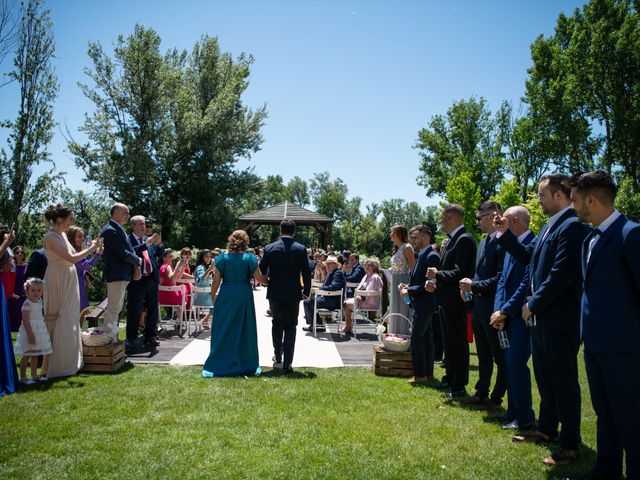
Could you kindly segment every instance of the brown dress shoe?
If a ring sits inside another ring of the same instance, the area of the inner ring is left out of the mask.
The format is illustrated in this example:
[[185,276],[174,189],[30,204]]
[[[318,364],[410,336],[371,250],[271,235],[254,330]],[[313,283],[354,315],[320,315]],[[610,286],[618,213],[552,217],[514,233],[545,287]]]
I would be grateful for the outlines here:
[[537,430],[532,432],[526,433],[522,435],[516,435],[512,436],[512,441],[519,443],[535,443],[533,444],[548,443],[553,441],[555,439]]
[[465,400],[463,403],[469,405],[482,405],[488,400],[485,398],[481,397],[476,394],[474,394],[474,395]]
[[565,466],[570,464],[577,459],[578,454],[577,450],[562,449],[558,449],[548,456],[541,461],[546,465],[557,466]]

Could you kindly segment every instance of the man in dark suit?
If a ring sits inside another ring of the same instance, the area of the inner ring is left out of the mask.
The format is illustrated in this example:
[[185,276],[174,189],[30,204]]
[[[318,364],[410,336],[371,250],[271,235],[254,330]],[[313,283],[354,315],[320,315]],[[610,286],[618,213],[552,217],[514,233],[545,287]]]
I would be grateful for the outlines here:
[[623,452],[626,456],[626,478],[640,478],[640,244],[640,225],[630,221],[613,207],[617,188],[610,175],[601,170],[584,174],[576,179],[572,191],[573,205],[580,219],[596,227],[583,243],[582,252],[583,292],[581,301],[582,311],[581,322],[585,364],[593,407],[597,416],[597,461],[594,469],[586,478],[605,479],[622,478]]
[[[491,326],[497,329],[504,329],[508,332],[510,345],[505,354],[508,401],[508,407],[503,419],[504,424],[502,428],[506,430],[529,430],[534,426],[535,416],[532,406],[531,377],[528,364],[531,354],[530,330],[522,318],[522,306],[526,301],[529,282],[529,263],[518,261],[506,252],[502,271],[497,286],[494,307],[494,312],[491,316]],[[508,219],[510,231],[517,237],[519,243],[525,246],[534,241],[535,235],[529,230],[530,212],[522,206],[515,206],[505,210],[504,217]]]
[[411,273],[409,284],[399,284],[398,289],[402,297],[409,295],[413,309],[412,317],[411,350],[414,375],[408,382],[413,385],[424,383],[433,379],[434,343],[433,339],[432,316],[437,307],[437,301],[435,293],[427,292],[425,288],[425,279],[428,267],[438,267],[441,259],[433,250],[431,246],[432,231],[425,225],[417,225],[411,229],[409,238],[415,252],[419,252],[415,266]]
[[[355,253],[350,253],[347,263],[344,268],[345,280],[346,283],[359,283],[365,275],[365,271],[363,266],[359,262],[359,255]],[[352,298],[354,295],[355,288],[347,288],[347,297]]]
[[[267,297],[272,315],[272,338],[274,350],[274,367],[282,367],[288,373],[293,372],[292,365],[293,360],[300,301],[309,297],[311,286],[311,278],[306,248],[294,240],[296,226],[294,221],[289,219],[283,219],[280,225],[280,237],[277,241],[266,246],[259,266],[264,275],[268,277]],[[300,283],[302,277],[302,287]]]
[[580,253],[582,243],[587,234],[587,227],[578,221],[575,211],[571,207],[569,179],[560,173],[541,177],[538,190],[539,202],[545,215],[549,217],[548,223],[542,228],[535,242],[525,246],[519,243],[516,236],[507,229],[508,219],[496,216],[494,223],[500,233],[498,242],[513,256],[520,261],[530,262],[530,277],[527,281],[530,296],[522,308],[522,317],[527,322],[531,316],[535,323],[531,331],[534,372],[541,399],[537,431],[522,435],[513,436],[514,440],[538,443],[554,441],[561,423],[560,448],[542,460],[546,465],[568,465],[576,459],[580,442],[580,409],[581,403],[577,361],[579,338],[580,301],[581,296]]
[[[345,276],[341,269],[337,257],[333,255],[329,255],[325,261],[323,262],[327,275],[321,287],[322,290],[333,291],[343,290],[345,286]],[[325,297],[319,295],[316,301],[318,309],[338,310],[342,308],[341,299],[339,296]],[[313,331],[313,323],[314,301],[310,299],[306,299],[303,304],[307,326],[303,327],[303,331]],[[317,331],[325,331],[326,327],[324,323],[317,321],[316,328]]]
[[[490,326],[490,317],[494,309],[495,294],[499,278],[503,268],[504,256],[504,251],[495,240],[496,234],[493,224],[493,213],[501,213],[501,208],[495,201],[486,201],[480,205],[476,214],[476,219],[482,233],[488,234],[481,241],[478,248],[474,278],[463,278],[460,282],[460,289],[463,294],[472,293],[472,310],[471,314],[472,326],[476,345],[479,367],[479,378],[475,386],[475,394],[466,401],[467,404],[484,406],[489,412],[493,413],[498,411],[507,388],[504,352],[500,345],[497,330]],[[489,393],[494,361],[497,369],[495,384],[489,398]]]
[[143,304],[147,304],[148,310],[144,330],[144,346],[153,350],[159,345],[156,336],[156,330],[158,318],[158,301],[159,265],[162,255],[159,247],[161,240],[159,234],[155,233],[150,237],[145,236],[145,216],[137,215],[130,219],[132,230],[128,238],[137,256],[142,260],[141,271],[142,275],[140,279],[132,281],[127,285],[127,336],[125,344],[126,348],[134,350],[138,347],[138,333]]
[[111,209],[111,219],[103,228],[100,235],[104,241],[103,259],[104,263],[104,278],[107,284],[107,291],[108,301],[104,316],[104,327],[113,337],[117,342],[119,314],[124,302],[124,295],[129,281],[141,279],[141,265],[142,261],[133,250],[123,226],[129,218],[129,208],[121,203],[115,203]]
[[435,288],[431,282],[426,282],[425,287],[428,291],[432,292],[437,289],[437,297],[440,308],[440,317],[444,331],[446,366],[446,374],[439,387],[448,390],[442,395],[446,398],[460,398],[466,396],[465,388],[468,383],[469,367],[469,347],[467,339],[467,318],[465,304],[461,297],[459,289],[459,283],[462,278],[473,277],[475,268],[476,246],[474,240],[467,232],[463,224],[464,214],[463,208],[457,204],[448,204],[442,209],[441,222],[444,230],[450,238],[440,261],[439,267],[429,267],[427,271],[427,278],[435,281]]
[[25,278],[29,278],[34,277],[38,278],[43,279],[45,274],[48,263],[44,250],[44,247],[33,251],[30,256],[27,268],[25,274]]

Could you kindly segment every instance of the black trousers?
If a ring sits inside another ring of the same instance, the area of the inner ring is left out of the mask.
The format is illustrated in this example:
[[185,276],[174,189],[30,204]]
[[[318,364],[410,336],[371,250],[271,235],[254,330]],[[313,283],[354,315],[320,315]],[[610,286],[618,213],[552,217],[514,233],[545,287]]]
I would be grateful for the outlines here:
[[432,320],[433,312],[423,312],[414,310],[412,315],[413,323],[411,338],[411,346],[412,360],[415,376],[423,377],[426,376],[433,376],[434,347],[433,343]]
[[441,323],[440,316],[438,310],[432,314],[432,330],[433,334],[434,354],[434,361],[442,361],[444,357],[444,344],[443,331]]
[[505,355],[499,344],[498,331],[489,324],[490,320],[488,316],[479,315],[474,312],[472,315],[472,327],[475,339],[479,365],[479,378],[475,386],[476,393],[480,398],[488,398],[494,362],[495,362],[497,369],[496,381],[491,396],[491,400],[497,405],[501,404],[507,388],[507,380],[505,359]]
[[293,361],[294,353],[300,301],[278,300],[269,300],[270,309],[272,314],[272,339],[276,361],[282,360],[284,367],[291,366]]
[[156,331],[158,319],[158,285],[153,276],[149,275],[138,280],[130,282],[127,287],[127,311],[126,340],[133,341],[137,339],[141,313],[144,304],[148,305],[148,311],[145,326],[144,337],[148,339],[156,336]]
[[607,474],[617,478],[622,475],[623,449],[626,455],[626,479],[640,478],[640,369],[640,352],[608,353],[593,353],[585,346],[584,359],[593,407],[597,416],[597,462],[594,470],[602,475]]
[[580,389],[578,377],[577,355],[579,347],[579,341],[578,334],[565,333],[545,332],[538,327],[533,327],[531,333],[534,372],[540,395],[540,404],[538,430],[543,433],[552,437],[556,436],[560,422],[562,426],[560,436],[560,447],[566,449],[577,450],[581,441],[580,436],[581,402]]
[[469,345],[467,339],[467,317],[464,304],[460,306],[446,309],[441,307],[439,311],[442,323],[445,343],[446,373],[446,380],[450,385],[452,391],[463,391],[468,383],[469,371]]

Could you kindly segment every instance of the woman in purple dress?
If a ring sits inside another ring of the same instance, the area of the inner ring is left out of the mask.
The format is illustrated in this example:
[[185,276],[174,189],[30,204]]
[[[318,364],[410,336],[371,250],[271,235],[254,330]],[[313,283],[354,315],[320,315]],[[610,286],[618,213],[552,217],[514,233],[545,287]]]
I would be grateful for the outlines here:
[[[95,254],[90,258],[85,258],[75,263],[78,279],[80,298],[80,312],[89,306],[87,287],[87,272],[100,260],[103,249],[102,240],[100,237],[98,247]],[[85,237],[83,228],[73,225],[67,229],[66,234],[73,248],[78,252],[82,251],[84,247]]]
[[24,248],[21,246],[16,246],[13,250],[15,262],[15,276],[13,293],[9,298],[7,303],[12,332],[17,332],[19,329],[21,324],[22,318],[21,308],[26,298],[24,286],[26,280],[25,275],[27,267],[25,252]]

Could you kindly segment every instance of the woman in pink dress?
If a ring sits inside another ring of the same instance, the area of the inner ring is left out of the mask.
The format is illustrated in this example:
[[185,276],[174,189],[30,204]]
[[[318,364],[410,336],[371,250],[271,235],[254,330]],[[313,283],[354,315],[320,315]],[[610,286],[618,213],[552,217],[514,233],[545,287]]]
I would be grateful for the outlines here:
[[[176,262],[175,269],[172,265],[173,259],[173,251],[169,248],[164,251],[163,262],[159,269],[160,279],[160,286],[176,286],[176,281],[182,277],[188,267],[188,260],[181,258]],[[188,294],[186,286],[183,283],[181,291],[159,291],[159,303],[162,305],[170,305],[181,306],[183,297]],[[178,318],[180,318],[182,312],[178,308]]]
[[[377,309],[381,300],[381,296],[375,297],[363,297],[357,296],[348,299],[343,303],[345,320],[344,334],[348,335],[352,334],[352,316],[355,306],[358,305],[364,309]],[[365,275],[359,284],[356,290],[375,291],[381,292],[383,288],[383,281],[380,276],[380,265],[377,259],[369,259],[364,263]]]

